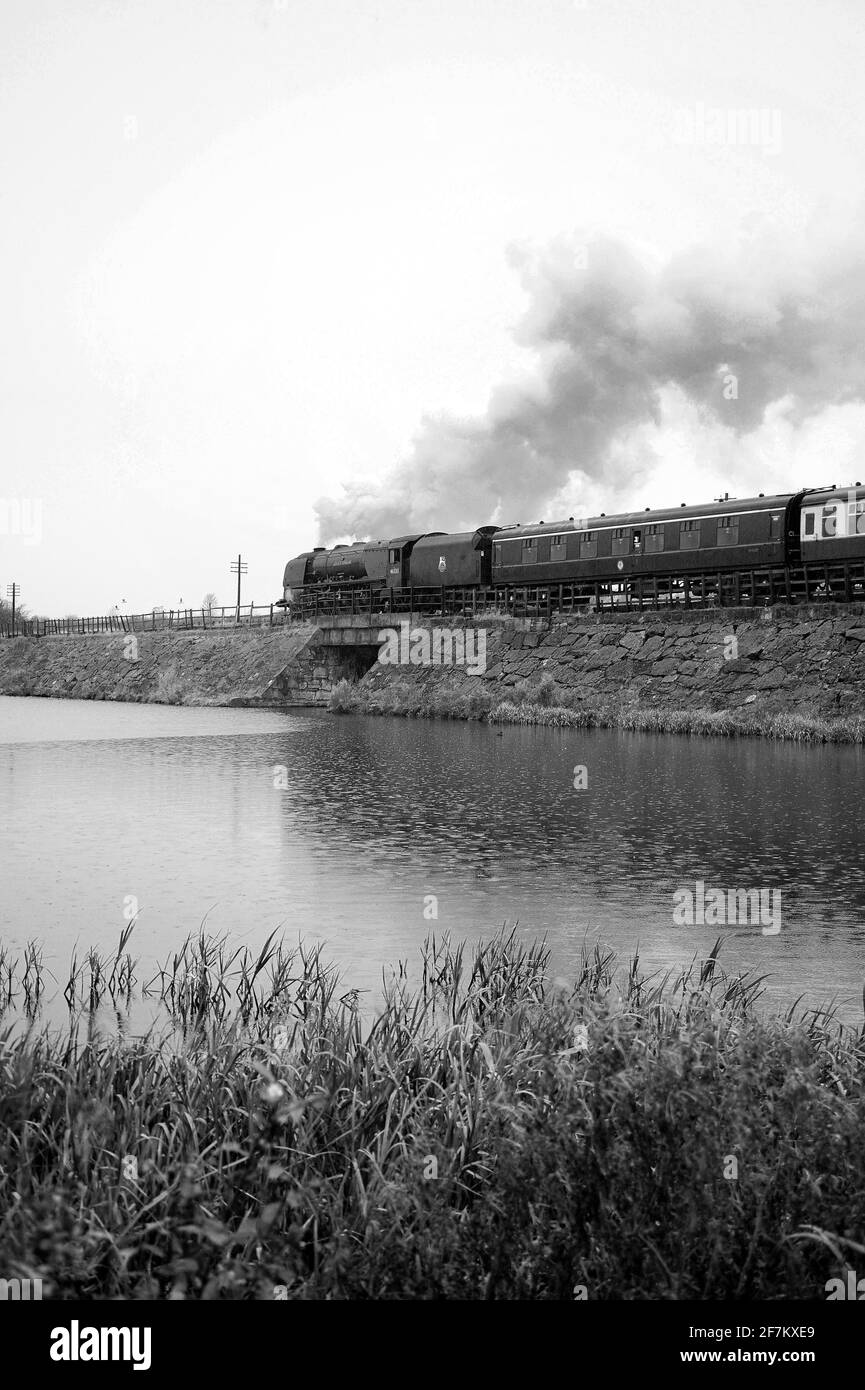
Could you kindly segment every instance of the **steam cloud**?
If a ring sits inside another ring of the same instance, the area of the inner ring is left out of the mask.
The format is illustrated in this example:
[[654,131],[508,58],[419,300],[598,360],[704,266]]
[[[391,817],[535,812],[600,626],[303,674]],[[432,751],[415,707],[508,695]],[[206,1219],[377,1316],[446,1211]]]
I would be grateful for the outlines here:
[[865,257],[860,243],[851,243],[805,260],[779,255],[777,247],[751,245],[728,257],[700,249],[677,256],[661,269],[648,270],[623,245],[607,239],[580,246],[561,238],[540,254],[512,252],[530,303],[517,335],[538,357],[533,378],[496,389],[482,418],[425,418],[406,462],[376,484],[347,482],[339,499],[322,498],[315,504],[323,543],[347,536],[385,538],[407,531],[468,528],[486,522],[530,522],[552,514],[548,505],[567,490],[577,501],[582,490],[603,481],[606,498],[620,498],[640,463],[627,444],[636,427],[661,420],[662,393],[674,387],[709,419],[742,435],[758,428],[769,405],[785,399],[792,419],[799,423],[827,407],[865,398]]

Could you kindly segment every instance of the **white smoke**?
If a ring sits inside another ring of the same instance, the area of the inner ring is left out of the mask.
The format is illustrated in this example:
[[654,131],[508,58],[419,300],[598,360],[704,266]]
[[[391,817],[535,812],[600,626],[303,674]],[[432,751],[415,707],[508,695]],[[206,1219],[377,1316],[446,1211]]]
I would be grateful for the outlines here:
[[[529,379],[503,385],[494,391],[483,417],[424,419],[407,460],[378,483],[345,483],[342,497],[320,499],[316,506],[322,542],[348,535],[386,537],[413,530],[458,529],[488,522],[526,522],[582,509],[583,500],[641,506],[646,499],[633,497],[634,477],[646,477],[659,465],[659,428],[672,401],[705,431],[719,457],[695,459],[693,469],[728,466],[732,447],[759,464],[760,449],[751,447],[765,425],[777,440],[779,413],[792,433],[830,409],[865,400],[865,255],[861,239],[802,255],[776,245],[751,243],[729,253],[696,249],[650,270],[620,243],[601,238],[584,245],[563,237],[540,252],[511,253],[530,301],[517,338],[536,355],[537,370]],[[835,463],[817,466],[821,484]],[[655,504],[683,499],[658,497]],[[779,471],[776,457],[767,471]]]

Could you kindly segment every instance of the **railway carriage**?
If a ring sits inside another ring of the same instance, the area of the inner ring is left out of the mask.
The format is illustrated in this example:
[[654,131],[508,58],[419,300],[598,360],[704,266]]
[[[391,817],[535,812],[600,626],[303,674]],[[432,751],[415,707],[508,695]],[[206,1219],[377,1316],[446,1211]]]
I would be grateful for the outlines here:
[[833,488],[807,494],[801,508],[800,546],[802,561],[823,563],[841,559],[865,559],[865,490],[858,484],[840,491]]
[[800,513],[799,550],[806,590],[813,588],[817,597],[860,598],[865,592],[865,489],[858,483],[843,489],[830,488],[810,491],[804,496]]
[[494,537],[493,580],[496,584],[543,584],[580,581],[628,580],[639,576],[682,575],[733,567],[743,569],[784,564],[790,531],[797,531],[797,493],[741,500],[725,499],[710,504],[596,517],[560,523],[507,528]]

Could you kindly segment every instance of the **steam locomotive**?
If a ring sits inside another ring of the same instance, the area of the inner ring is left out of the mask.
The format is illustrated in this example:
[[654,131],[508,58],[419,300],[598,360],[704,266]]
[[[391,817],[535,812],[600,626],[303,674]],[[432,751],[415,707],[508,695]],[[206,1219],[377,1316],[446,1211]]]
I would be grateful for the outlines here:
[[430,532],[314,549],[296,556],[285,566],[282,606],[291,607],[310,593],[359,586],[387,605],[400,591],[449,587],[495,589],[502,586],[585,585],[587,591],[601,583],[622,591],[645,579],[689,583],[692,576],[816,565],[822,566],[831,585],[831,567],[842,562],[858,581],[865,579],[865,489],[858,483],[845,488],[804,489],[794,493],[743,499],[720,498],[708,504],[592,517],[529,525],[485,525],[465,533]]

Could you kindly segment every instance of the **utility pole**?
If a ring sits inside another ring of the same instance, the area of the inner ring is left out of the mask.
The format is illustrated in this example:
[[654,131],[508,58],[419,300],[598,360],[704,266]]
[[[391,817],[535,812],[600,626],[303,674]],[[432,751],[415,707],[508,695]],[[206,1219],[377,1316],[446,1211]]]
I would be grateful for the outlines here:
[[248,565],[242,561],[242,557],[239,553],[236,561],[232,561],[230,567],[231,572],[237,574],[237,600],[236,621],[239,622],[239,618],[241,599],[241,575],[247,573]]
[[16,637],[16,602],[17,598],[20,594],[20,586],[14,581],[11,585],[7,585],[7,597],[11,597],[12,602],[11,609],[11,635]]

